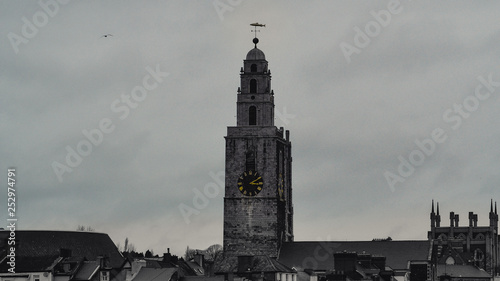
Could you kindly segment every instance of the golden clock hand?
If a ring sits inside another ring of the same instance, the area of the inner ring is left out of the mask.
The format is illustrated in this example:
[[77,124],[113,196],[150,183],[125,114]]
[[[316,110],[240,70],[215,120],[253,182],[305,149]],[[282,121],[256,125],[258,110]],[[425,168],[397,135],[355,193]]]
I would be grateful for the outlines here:
[[254,185],[258,185],[260,184],[255,182],[260,179],[262,178],[260,177],[258,177],[258,178],[249,183],[249,184]]

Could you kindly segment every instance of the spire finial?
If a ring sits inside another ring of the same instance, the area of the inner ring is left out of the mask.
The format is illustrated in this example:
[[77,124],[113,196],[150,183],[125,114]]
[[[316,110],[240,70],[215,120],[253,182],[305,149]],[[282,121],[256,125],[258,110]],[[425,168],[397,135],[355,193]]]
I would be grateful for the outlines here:
[[493,213],[493,200],[491,199],[490,209],[490,213]]
[[439,217],[439,202],[437,202],[437,214]]
[[255,43],[255,48],[258,48],[256,46],[259,41],[259,39],[258,38],[254,38],[253,41],[254,45]]
[[434,201],[432,198],[432,208],[431,213],[434,213]]
[[256,33],[261,31],[256,29],[258,28],[256,27],[265,27],[265,24],[260,24],[257,22],[249,24],[254,27],[254,28],[255,29],[250,32],[254,32],[255,36],[253,40],[254,45],[255,43],[255,49],[256,47],[256,46],[259,41],[257,37],[256,38]]

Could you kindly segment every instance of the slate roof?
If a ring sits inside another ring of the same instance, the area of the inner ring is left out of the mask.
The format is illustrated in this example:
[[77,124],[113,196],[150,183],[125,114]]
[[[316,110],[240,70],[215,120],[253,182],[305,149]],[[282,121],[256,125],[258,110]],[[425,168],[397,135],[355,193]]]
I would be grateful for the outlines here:
[[[251,271],[254,272],[296,272],[284,264],[276,260],[265,255],[257,255],[253,257]],[[234,273],[238,271],[238,256],[223,257],[220,254],[220,258],[215,262],[215,267],[214,272],[234,272]]]
[[177,272],[177,268],[148,268],[142,267],[132,280],[133,281],[159,281],[161,280],[166,281],[170,280],[173,275]]
[[96,261],[84,261],[78,271],[76,275],[74,276],[73,280],[89,280],[98,272],[99,266]]
[[[84,257],[88,260],[96,260],[98,256],[103,256],[105,255],[109,257],[109,265],[113,268],[119,268],[124,264],[125,260],[116,247],[114,243],[107,234],[103,233],[73,231],[30,231],[16,230],[16,258],[19,262],[15,265],[22,265],[21,260],[29,260],[29,266],[26,270],[31,271],[35,269],[46,268],[59,256],[60,248],[71,249],[71,256]],[[7,254],[5,250],[10,231],[2,230],[0,233],[0,262]],[[3,272],[5,262],[0,265],[0,272]],[[21,268],[16,268],[16,271],[23,272]]]
[[183,280],[186,281],[224,281],[225,279],[226,278],[222,275],[217,275],[215,276],[187,276],[183,277]]
[[159,259],[159,260],[155,258],[153,259],[149,258],[145,258],[146,263],[146,267],[151,268],[172,268],[177,266],[172,263],[163,261],[163,259]]
[[205,271],[203,267],[194,262],[190,261],[178,261],[178,266],[181,272],[182,272],[181,276],[201,276],[205,275]]
[[[62,259],[57,255],[53,255],[51,256],[25,257],[16,256],[15,272],[47,272],[52,270],[52,268]],[[0,264],[0,273],[7,273],[10,267],[7,263],[7,260],[6,260]],[[6,255],[4,254],[0,258],[1,262]]]
[[408,262],[417,260],[422,261],[428,261],[431,247],[431,242],[427,240],[417,240],[411,241],[407,240],[395,241],[394,240],[388,241],[331,241],[323,242],[319,241],[313,242],[288,242],[284,243],[281,249],[278,261],[290,267],[294,267],[298,269],[334,270],[334,253],[344,251],[361,253],[365,252],[368,254],[386,257],[386,265],[394,269],[408,269]]
[[491,276],[485,271],[474,266],[470,265],[437,265],[437,276],[440,276],[446,274],[452,277],[473,278],[491,278]]

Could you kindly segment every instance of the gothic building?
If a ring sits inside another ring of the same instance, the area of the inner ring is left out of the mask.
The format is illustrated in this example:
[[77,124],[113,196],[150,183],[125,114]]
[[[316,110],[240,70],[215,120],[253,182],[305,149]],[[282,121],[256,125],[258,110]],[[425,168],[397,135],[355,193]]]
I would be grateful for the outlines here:
[[489,220],[489,225],[485,226],[478,226],[478,216],[470,211],[468,215],[468,226],[459,226],[459,215],[451,211],[449,217],[450,221],[449,226],[441,226],[441,217],[439,211],[439,202],[434,210],[434,201],[432,204],[432,209],[430,214],[431,228],[428,234],[428,239],[434,241],[433,246],[433,260],[436,266],[443,265],[472,265],[477,267],[483,269],[491,275],[495,276],[500,265],[499,255],[498,218],[496,202],[493,207],[493,200],[490,205]]

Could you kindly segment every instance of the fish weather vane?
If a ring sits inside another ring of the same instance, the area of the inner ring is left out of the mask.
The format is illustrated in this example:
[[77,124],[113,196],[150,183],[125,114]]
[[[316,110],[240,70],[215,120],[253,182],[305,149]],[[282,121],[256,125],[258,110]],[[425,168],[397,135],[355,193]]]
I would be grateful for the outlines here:
[[249,24],[254,27],[254,30],[250,31],[255,33],[255,39],[256,37],[256,33],[261,31],[256,29],[258,28],[256,27],[265,27],[265,24],[260,24],[257,22]]

